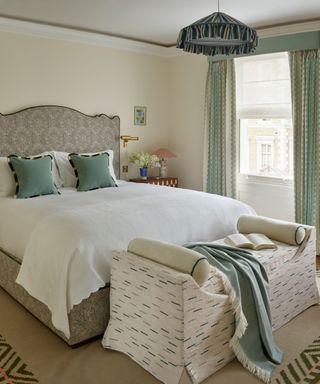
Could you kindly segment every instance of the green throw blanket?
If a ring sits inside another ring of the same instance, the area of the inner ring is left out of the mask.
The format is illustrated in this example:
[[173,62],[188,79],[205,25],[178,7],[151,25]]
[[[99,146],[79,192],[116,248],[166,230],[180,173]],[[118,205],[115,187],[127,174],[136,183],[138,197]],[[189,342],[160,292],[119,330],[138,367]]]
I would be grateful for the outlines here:
[[284,355],[282,353],[273,342],[267,275],[261,263],[249,252],[241,249],[210,243],[192,243],[184,246],[198,252],[205,256],[210,264],[216,268],[216,271],[222,279],[226,292],[229,296],[235,316],[235,332],[230,342],[230,345],[238,359],[244,367],[264,381],[269,382],[276,363],[280,364]]

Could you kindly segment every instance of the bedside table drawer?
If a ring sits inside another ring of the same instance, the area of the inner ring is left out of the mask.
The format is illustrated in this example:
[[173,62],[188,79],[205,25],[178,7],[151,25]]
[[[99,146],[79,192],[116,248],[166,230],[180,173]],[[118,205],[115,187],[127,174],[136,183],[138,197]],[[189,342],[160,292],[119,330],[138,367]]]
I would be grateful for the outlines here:
[[150,177],[146,179],[144,179],[138,178],[129,180],[132,182],[141,183],[142,183],[158,185],[162,186],[173,187],[177,188],[178,186],[178,178],[174,177],[158,178],[154,177]]

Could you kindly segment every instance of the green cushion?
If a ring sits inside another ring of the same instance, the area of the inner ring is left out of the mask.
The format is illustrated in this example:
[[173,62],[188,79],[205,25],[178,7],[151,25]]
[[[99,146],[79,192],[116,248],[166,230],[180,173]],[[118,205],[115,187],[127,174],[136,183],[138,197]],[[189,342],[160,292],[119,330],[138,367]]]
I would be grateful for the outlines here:
[[53,158],[51,155],[47,155],[36,157],[19,157],[15,155],[12,155],[8,157],[9,166],[13,173],[16,184],[16,190],[15,197],[20,198],[27,198],[52,194],[58,194],[59,192],[54,183],[52,169]]
[[104,152],[99,154],[89,155],[69,154],[69,160],[74,170],[77,180],[77,191],[87,191],[101,188],[112,187],[116,186],[115,182],[110,174],[109,167],[109,157],[108,153]]

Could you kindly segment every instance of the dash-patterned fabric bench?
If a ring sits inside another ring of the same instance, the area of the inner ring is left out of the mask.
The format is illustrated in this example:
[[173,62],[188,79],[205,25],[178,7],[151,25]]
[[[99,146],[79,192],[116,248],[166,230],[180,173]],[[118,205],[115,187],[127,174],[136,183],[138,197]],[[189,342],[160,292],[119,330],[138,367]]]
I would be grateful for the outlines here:
[[[213,267],[206,283],[200,288],[189,274],[185,274],[125,251],[114,253],[111,274],[111,289],[110,300],[111,310],[110,321],[102,343],[107,348],[111,348],[125,353],[165,384],[178,384],[184,369],[186,370],[193,383],[199,383],[224,366],[235,357],[228,343],[234,331],[234,319],[228,297],[225,293],[220,278]],[[319,296],[316,284],[315,271],[315,232],[313,228],[308,228],[308,234],[303,244],[299,247],[278,243],[278,249],[253,252],[264,264],[270,280],[270,288],[273,328],[277,329],[310,306],[319,303]]]

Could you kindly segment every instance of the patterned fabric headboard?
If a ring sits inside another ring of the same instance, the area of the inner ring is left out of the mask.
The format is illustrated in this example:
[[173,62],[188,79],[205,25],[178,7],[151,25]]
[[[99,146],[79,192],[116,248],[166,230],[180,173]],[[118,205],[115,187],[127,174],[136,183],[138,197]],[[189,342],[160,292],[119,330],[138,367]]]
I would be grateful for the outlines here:
[[52,150],[70,152],[96,152],[108,149],[114,150],[114,167],[117,178],[119,177],[120,169],[120,120],[119,116],[110,117],[104,114],[92,116],[86,115],[76,110],[67,107],[51,105],[49,106],[37,106],[25,109],[9,114],[0,114],[0,156],[7,156],[11,154],[24,155],[35,155],[44,151],[48,151]]

